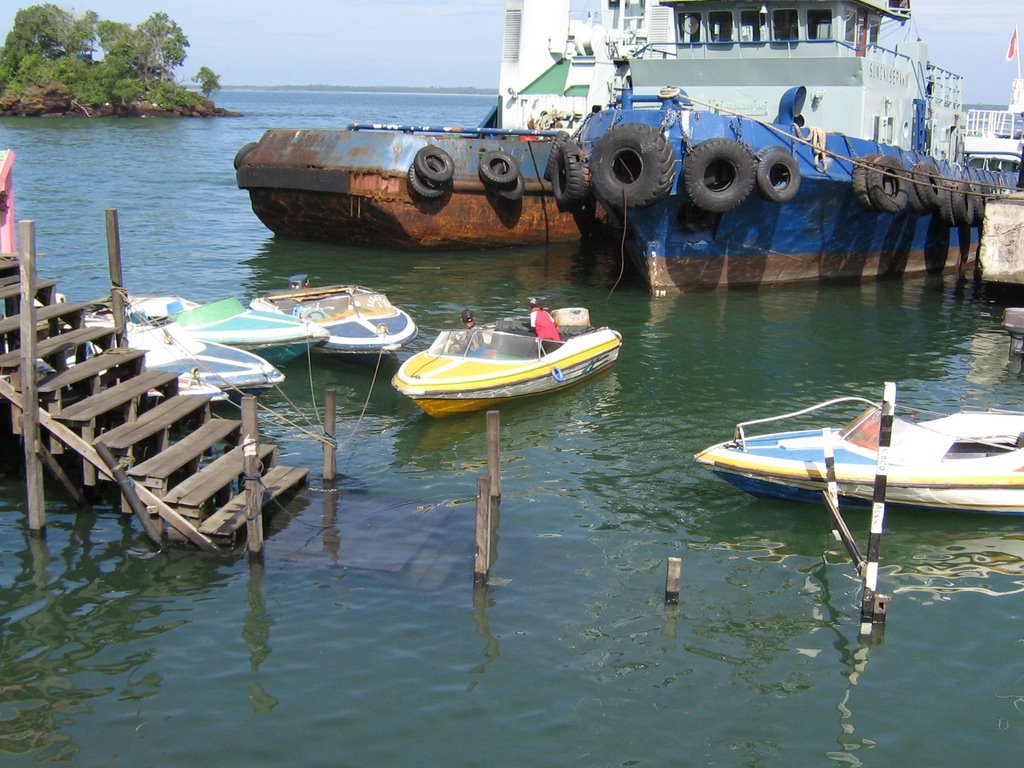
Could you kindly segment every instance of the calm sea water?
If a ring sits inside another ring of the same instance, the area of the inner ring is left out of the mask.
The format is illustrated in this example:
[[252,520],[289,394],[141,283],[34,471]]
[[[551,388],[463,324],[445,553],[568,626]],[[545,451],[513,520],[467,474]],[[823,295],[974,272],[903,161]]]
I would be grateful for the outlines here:
[[[424,256],[274,238],[256,219],[233,178],[233,154],[269,127],[342,127],[352,121],[474,125],[490,106],[489,98],[230,91],[217,102],[246,116],[221,120],[0,121],[0,146],[16,150],[17,218],[36,221],[39,270],[74,301],[100,297],[108,287],[104,210],[118,209],[126,285],[135,292],[175,292],[199,299],[252,295],[304,270],[318,283],[352,281],[380,287],[419,321],[423,346],[466,305],[484,319],[525,315],[524,297],[542,293],[553,306],[589,306],[594,321],[620,329],[626,341],[613,372],[583,388],[502,410],[503,481],[497,561],[488,588],[472,587],[473,496],[486,458],[483,415],[434,422],[389,388],[394,362],[376,373],[321,357],[288,365],[285,389],[262,399],[277,415],[262,422],[287,464],[311,467],[311,491],[275,513],[262,570],[175,547],[155,554],[132,523],[106,507],[81,513],[51,487],[45,539],[27,536],[22,479],[9,468],[0,488],[0,765],[153,766],[756,766],[1020,764],[1024,744],[1024,524],[1008,519],[889,511],[880,588],[893,596],[884,637],[869,645],[858,640],[860,584],[828,530],[824,509],[750,499],[693,466],[692,453],[731,434],[734,423],[848,393],[879,397],[885,380],[898,381],[900,402],[924,408],[1021,407],[1020,367],[1009,363],[999,301],[948,278],[653,299],[611,253],[591,253],[577,246]],[[298,425],[315,430],[325,388],[339,391],[339,469],[365,486],[365,494],[322,491],[320,450]],[[681,605],[663,605],[665,558],[683,558]],[[867,515],[852,511],[851,525],[866,544]]]

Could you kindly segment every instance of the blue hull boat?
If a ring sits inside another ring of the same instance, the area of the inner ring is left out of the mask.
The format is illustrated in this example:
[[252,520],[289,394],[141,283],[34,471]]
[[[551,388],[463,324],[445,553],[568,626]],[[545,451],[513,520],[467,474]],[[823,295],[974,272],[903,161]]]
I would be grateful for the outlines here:
[[571,140],[561,142],[548,169],[558,206],[567,210],[595,198],[614,224],[625,231],[626,247],[655,295],[691,290],[935,273],[964,267],[973,259],[986,198],[1015,191],[1017,176],[963,165],[962,79],[931,64],[924,42],[907,39],[888,49],[878,42],[910,19],[910,2],[801,2],[789,7],[738,8],[735,3],[695,0],[667,3],[659,13],[672,15],[657,27],[665,42],[650,43],[621,64],[615,101],[590,115]]

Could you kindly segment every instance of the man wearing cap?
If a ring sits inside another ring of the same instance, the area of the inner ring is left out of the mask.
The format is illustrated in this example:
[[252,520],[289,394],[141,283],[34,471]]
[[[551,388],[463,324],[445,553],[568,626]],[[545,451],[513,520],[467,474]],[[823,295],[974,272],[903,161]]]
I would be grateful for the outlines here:
[[560,335],[556,325],[551,315],[543,308],[541,300],[532,296],[529,300],[530,312],[530,326],[536,334],[538,338],[556,341],[561,341]]
[[479,334],[479,329],[475,322],[475,316],[472,310],[467,308],[462,310],[461,315],[461,320],[465,329],[464,333],[458,335],[461,342],[459,345],[460,350],[468,354],[473,352],[482,346],[482,340]]

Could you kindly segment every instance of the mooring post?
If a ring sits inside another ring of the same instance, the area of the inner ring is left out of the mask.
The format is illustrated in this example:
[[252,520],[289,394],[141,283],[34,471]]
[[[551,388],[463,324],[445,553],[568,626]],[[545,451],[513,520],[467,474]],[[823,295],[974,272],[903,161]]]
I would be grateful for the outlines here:
[[682,562],[680,557],[671,556],[667,558],[665,589],[665,604],[679,604],[680,589],[679,585],[681,577]]
[[336,438],[335,434],[336,420],[336,389],[327,389],[325,393],[324,408],[324,428],[325,438],[323,452],[323,478],[326,483],[334,480],[336,475]]
[[889,597],[877,593],[880,548],[881,539],[884,529],[885,505],[889,456],[892,438],[896,391],[895,382],[886,382],[884,388],[883,401],[879,432],[875,479],[873,492],[871,522],[864,582],[865,580],[861,609],[861,635],[871,634],[873,624],[884,624],[888,609]]
[[116,339],[115,344],[119,348],[127,346],[125,335],[125,296],[123,281],[119,233],[118,216],[116,209],[107,209],[105,213],[108,260],[111,283],[111,302]]
[[263,555],[262,489],[259,462],[259,443],[256,396],[247,395],[242,397],[243,467],[246,491],[247,548],[249,559],[260,559]]
[[478,489],[476,511],[476,526],[475,530],[476,550],[474,569],[474,581],[479,582],[484,582],[488,580],[491,563],[491,545],[492,535],[491,512],[491,494],[488,477],[480,476],[478,480]]
[[496,499],[500,498],[502,493],[500,471],[500,412],[496,410],[486,412],[487,436],[487,458],[491,497]]
[[41,535],[45,532],[45,504],[42,465],[39,456],[39,436],[38,399],[35,362],[36,352],[37,314],[35,304],[36,285],[35,262],[35,221],[23,221],[19,223],[18,246],[21,288],[20,303],[20,374],[23,406],[21,421],[25,463],[29,529],[32,534]]

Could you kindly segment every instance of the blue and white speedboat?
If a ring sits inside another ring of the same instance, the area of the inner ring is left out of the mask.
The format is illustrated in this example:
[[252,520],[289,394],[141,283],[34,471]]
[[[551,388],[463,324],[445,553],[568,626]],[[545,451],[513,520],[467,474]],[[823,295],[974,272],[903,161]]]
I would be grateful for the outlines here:
[[[961,268],[973,259],[986,197],[1015,190],[1016,176],[967,167],[963,162],[962,77],[933,65],[927,44],[910,31],[911,0],[813,0],[747,5],[719,0],[652,0],[628,4],[634,28],[641,31],[647,45],[622,59],[606,85],[613,98],[587,118],[571,140],[560,143],[548,170],[560,209],[584,209],[595,197],[614,224],[625,230],[626,247],[655,295],[686,290],[919,274]],[[628,9],[606,0],[606,19],[618,23]]]
[[320,351],[343,355],[360,362],[372,361],[383,355],[390,355],[415,338],[418,332],[417,326],[406,312],[394,306],[382,292],[356,285],[309,286],[306,274],[291,276],[289,290],[259,296],[250,303],[251,308],[265,314],[293,317],[319,325],[329,337],[316,349]]
[[[708,447],[695,455],[695,461],[742,490],[757,496],[821,504],[830,479],[826,461],[827,450],[833,454],[835,486],[840,500],[862,506],[873,503],[878,462],[882,404],[858,397],[843,397],[777,416],[738,423],[731,440]],[[888,503],[917,508],[1024,516],[1024,412],[964,412],[918,420],[897,413],[893,419],[890,446],[887,456],[885,499]],[[818,426],[775,432],[751,434],[753,428],[784,420],[798,425],[814,412]],[[855,417],[836,420],[835,413],[854,406],[861,410]],[[825,409],[833,414],[823,426]]]

